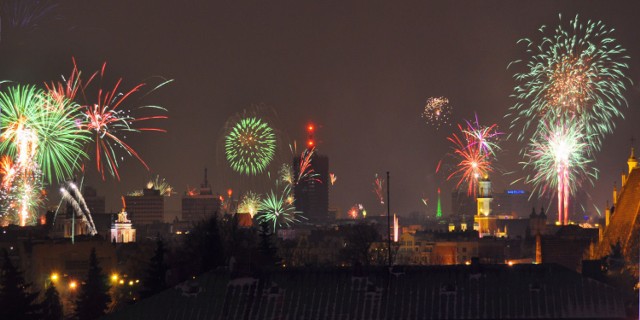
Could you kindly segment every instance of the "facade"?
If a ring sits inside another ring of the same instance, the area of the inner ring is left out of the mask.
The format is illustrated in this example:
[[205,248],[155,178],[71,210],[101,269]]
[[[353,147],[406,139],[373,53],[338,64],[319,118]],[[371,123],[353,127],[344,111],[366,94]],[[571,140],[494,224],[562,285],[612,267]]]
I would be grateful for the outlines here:
[[[307,179],[296,184],[294,189],[295,203],[296,210],[301,211],[303,216],[312,221],[325,221],[329,219],[329,157],[315,153],[312,157],[311,164],[317,179]],[[301,156],[295,156],[293,162],[293,167],[294,175],[298,176],[300,169]]]
[[197,190],[185,193],[182,198],[182,220],[191,224],[204,220],[214,215],[219,211],[221,204],[220,198],[214,195],[207,179],[207,171],[205,168],[204,180],[199,189]]
[[126,208],[130,215],[133,225],[138,226],[146,225],[164,221],[164,197],[161,195],[159,190],[144,188],[142,196],[125,196]]
[[622,254],[625,258],[627,265],[631,266],[636,276],[638,275],[638,265],[640,241],[637,239],[640,232],[640,219],[637,218],[640,214],[640,168],[633,149],[631,149],[631,154],[627,161],[628,173],[622,173],[622,186],[619,192],[614,191],[613,207],[607,210],[606,221],[601,234],[600,239],[592,256],[593,259],[599,259],[610,254],[612,245],[613,246],[620,242]]
[[127,217],[127,213],[124,208],[118,213],[118,217],[116,221],[113,222],[111,230],[111,236],[112,242],[119,243],[127,243],[136,241],[136,230],[132,227],[132,223]]

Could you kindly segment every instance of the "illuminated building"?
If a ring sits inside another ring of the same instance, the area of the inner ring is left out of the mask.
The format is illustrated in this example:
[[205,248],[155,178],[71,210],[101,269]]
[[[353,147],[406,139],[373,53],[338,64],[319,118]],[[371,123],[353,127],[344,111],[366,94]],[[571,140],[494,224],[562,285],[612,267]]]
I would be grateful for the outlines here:
[[164,221],[164,198],[160,193],[160,191],[155,189],[145,188],[141,196],[125,196],[126,207],[130,215],[130,218],[133,224],[138,227]]
[[491,194],[491,182],[488,177],[484,177],[478,181],[479,190],[477,196],[477,213],[474,217],[474,230],[478,231],[480,237],[496,235],[498,233],[497,220],[496,216],[492,215],[491,204],[493,198]]
[[204,220],[214,215],[219,211],[221,203],[220,198],[214,195],[208,181],[207,174],[207,169],[205,169],[203,182],[198,190],[190,190],[185,193],[182,198],[182,221],[185,221],[189,223],[196,223],[202,220]]
[[611,247],[619,241],[622,249],[622,253],[628,265],[633,267],[636,277],[638,273],[638,256],[639,244],[638,235],[640,232],[640,221],[638,217],[640,214],[640,169],[632,147],[631,153],[627,161],[628,169],[628,174],[622,174],[622,185],[619,191],[614,191],[614,197],[613,201],[614,205],[611,209],[607,208],[605,223],[601,228],[604,228],[601,233],[601,238],[592,257],[596,259],[609,255],[611,251]]
[[117,220],[113,222],[111,230],[111,236],[112,242],[119,243],[127,243],[136,241],[136,230],[132,227],[132,223],[127,217],[127,213],[123,207],[121,211],[117,216]]

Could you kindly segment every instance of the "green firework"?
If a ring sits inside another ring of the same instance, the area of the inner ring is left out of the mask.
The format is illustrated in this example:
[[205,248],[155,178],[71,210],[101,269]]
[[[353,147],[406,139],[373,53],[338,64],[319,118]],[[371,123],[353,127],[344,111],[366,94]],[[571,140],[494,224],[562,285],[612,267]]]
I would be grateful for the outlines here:
[[526,62],[525,70],[514,75],[517,84],[512,95],[517,101],[510,109],[511,129],[521,125],[521,131],[518,137],[520,141],[527,140],[528,133],[533,130],[533,136],[537,135],[539,122],[579,122],[589,140],[585,142],[594,150],[600,150],[603,136],[610,133],[615,126],[613,119],[624,117],[618,108],[626,103],[623,93],[630,81],[625,73],[629,70],[627,51],[611,36],[614,30],[608,28],[600,21],[579,21],[577,15],[566,28],[561,25],[550,31],[543,25],[539,30],[543,37],[539,40],[521,39],[518,43],[526,43],[527,61],[518,60],[511,63]]
[[289,186],[286,186],[282,192],[278,194],[272,190],[268,193],[260,201],[259,209],[257,219],[258,223],[266,222],[271,224],[274,230],[279,226],[289,226],[289,225],[299,221],[293,202],[293,198]]
[[34,132],[37,140],[37,148],[35,154],[35,159],[44,177],[48,182],[59,181],[71,177],[74,171],[80,168],[80,161],[87,156],[84,150],[85,143],[89,141],[88,132],[79,128],[76,122],[79,110],[77,105],[65,99],[56,99],[50,96],[44,91],[33,86],[18,86],[9,87],[5,92],[0,92],[0,129],[3,133],[4,138],[0,144],[0,152],[8,154],[13,157],[16,153],[16,138],[17,131],[11,130],[18,122]]
[[241,118],[230,130],[225,137],[225,150],[226,158],[231,168],[238,173],[246,175],[256,175],[262,173],[274,158],[276,150],[276,136],[274,131],[266,122],[259,118],[255,117]]

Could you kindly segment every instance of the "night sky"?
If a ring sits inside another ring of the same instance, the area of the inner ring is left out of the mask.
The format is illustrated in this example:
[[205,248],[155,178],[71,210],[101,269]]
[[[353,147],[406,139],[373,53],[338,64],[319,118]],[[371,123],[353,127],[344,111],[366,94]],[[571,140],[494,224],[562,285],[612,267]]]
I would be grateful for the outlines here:
[[[371,215],[379,211],[372,189],[374,173],[392,172],[392,210],[402,215],[426,209],[419,199],[431,198],[430,210],[435,210],[436,187],[442,187],[444,211],[448,213],[452,182],[446,182],[449,146],[446,138],[454,128],[433,129],[419,117],[427,97],[447,96],[455,110],[451,119],[456,124],[477,114],[483,124],[497,123],[504,132],[509,126],[503,115],[512,104],[513,71],[506,68],[510,61],[525,57],[523,46],[515,45],[518,38],[538,36],[539,25],[557,25],[559,12],[566,21],[578,14],[584,19],[600,20],[617,31],[613,34],[631,57],[629,76],[634,84],[625,92],[630,106],[622,108],[626,119],[617,119],[615,133],[606,137],[602,151],[596,155],[601,177],[588,190],[597,205],[603,209],[614,181],[620,182],[620,172],[625,169],[632,135],[640,147],[640,75],[640,1],[423,1],[396,3],[325,1],[261,1],[243,5],[234,1],[64,1],[39,27],[28,30],[10,30],[4,20],[0,48],[0,79],[40,84],[71,72],[71,56],[75,56],[82,70],[97,70],[103,61],[108,61],[107,75],[113,80],[122,75],[128,87],[159,75],[176,81],[140,101],[132,98],[133,105],[159,104],[169,109],[170,120],[157,124],[169,130],[167,134],[143,133],[128,139],[152,168],[149,173],[132,157],[121,166],[122,180],[102,182],[91,165],[86,183],[97,186],[99,193],[107,195],[107,210],[119,211],[119,195],[143,186],[151,175],[160,174],[175,187],[179,195],[169,201],[168,218],[179,213],[179,196],[187,186],[199,186],[206,166],[216,191],[224,193],[227,186],[221,182],[223,159],[217,146],[226,118],[259,103],[273,108],[278,115],[279,130],[291,140],[304,141],[304,125],[311,120],[318,125],[319,153],[330,156],[330,171],[339,176],[336,185],[330,188],[330,204],[345,213],[352,204],[363,203]],[[505,141],[496,166],[503,172],[517,171],[512,175],[493,174],[494,190],[501,191],[519,176],[519,142]],[[434,174],[439,159],[443,159],[443,172]]]

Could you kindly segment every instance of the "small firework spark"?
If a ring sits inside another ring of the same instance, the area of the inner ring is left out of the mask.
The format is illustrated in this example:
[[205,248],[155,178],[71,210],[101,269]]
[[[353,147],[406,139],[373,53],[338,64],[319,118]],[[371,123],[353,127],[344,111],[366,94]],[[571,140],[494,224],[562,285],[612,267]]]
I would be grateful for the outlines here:
[[330,181],[332,186],[334,185],[337,179],[337,177],[334,173],[330,173]]
[[429,124],[433,126],[437,129],[442,126],[450,124],[449,119],[451,112],[451,107],[447,98],[443,97],[430,97],[427,101],[423,111],[421,115],[424,120]]

